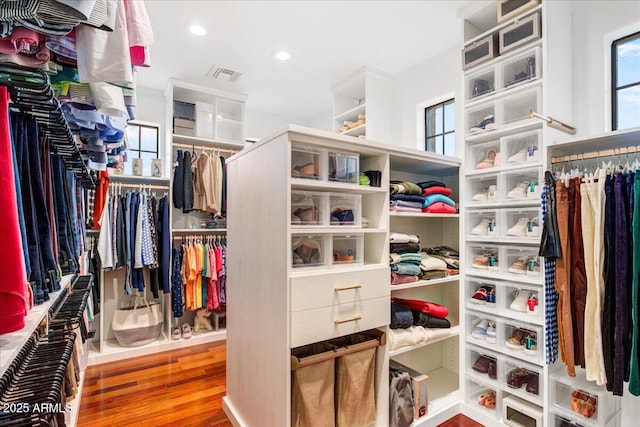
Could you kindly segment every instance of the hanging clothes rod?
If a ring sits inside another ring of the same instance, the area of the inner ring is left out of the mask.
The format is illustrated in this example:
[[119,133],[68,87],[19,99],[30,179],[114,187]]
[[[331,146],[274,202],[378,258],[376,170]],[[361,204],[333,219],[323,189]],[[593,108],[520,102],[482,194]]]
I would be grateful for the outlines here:
[[574,135],[576,134],[576,128],[557,120],[550,117],[544,116],[537,113],[533,110],[530,110],[529,113],[530,118],[537,118],[542,120],[546,122],[548,126],[562,131],[569,134]]
[[636,153],[640,153],[640,147],[636,146],[630,147],[624,147],[604,150],[600,150],[589,152],[584,153],[560,156],[554,156],[550,159],[552,164],[574,161],[588,160],[603,157],[607,157],[632,154]]
[[172,146],[178,148],[197,149],[195,148],[203,150],[201,151],[205,151],[207,150],[227,153],[231,154],[235,154],[239,152],[239,150],[234,150],[225,148],[211,147],[203,145],[187,144],[177,143],[173,143]]
[[117,189],[121,187],[124,188],[147,189],[165,190],[169,190],[169,185],[158,185],[144,184],[122,183],[115,183],[110,186],[110,188],[115,189]]

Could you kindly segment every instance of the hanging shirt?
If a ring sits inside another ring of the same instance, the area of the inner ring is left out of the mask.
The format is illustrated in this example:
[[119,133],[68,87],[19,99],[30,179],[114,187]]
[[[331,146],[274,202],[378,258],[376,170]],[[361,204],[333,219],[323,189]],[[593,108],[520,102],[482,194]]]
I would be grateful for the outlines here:
[[111,234],[110,207],[110,196],[107,192],[105,196],[105,209],[103,209],[101,219],[97,222],[100,229],[98,241],[98,250],[102,263],[103,269],[113,268],[113,256]]

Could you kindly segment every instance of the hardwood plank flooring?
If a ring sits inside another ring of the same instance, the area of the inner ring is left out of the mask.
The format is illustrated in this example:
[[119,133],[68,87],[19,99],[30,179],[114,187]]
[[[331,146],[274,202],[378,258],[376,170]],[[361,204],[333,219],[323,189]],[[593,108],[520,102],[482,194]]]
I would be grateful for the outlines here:
[[[220,344],[206,344],[105,364],[90,366],[86,371],[78,423],[78,427],[112,426],[165,427],[173,426],[188,427],[232,427],[222,408],[222,398],[226,392],[226,345]],[[484,427],[471,419],[459,414],[437,427]]]

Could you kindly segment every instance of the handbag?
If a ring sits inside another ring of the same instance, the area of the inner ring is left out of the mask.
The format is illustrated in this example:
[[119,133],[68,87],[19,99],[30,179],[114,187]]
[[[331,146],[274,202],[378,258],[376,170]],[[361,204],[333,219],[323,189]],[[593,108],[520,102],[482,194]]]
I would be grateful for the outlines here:
[[160,304],[154,303],[149,303],[145,297],[141,296],[134,296],[135,301],[133,306],[123,308],[115,310],[114,316],[112,320],[112,330],[120,346],[125,347],[138,347],[155,341],[159,336],[162,330],[163,318],[162,312]]

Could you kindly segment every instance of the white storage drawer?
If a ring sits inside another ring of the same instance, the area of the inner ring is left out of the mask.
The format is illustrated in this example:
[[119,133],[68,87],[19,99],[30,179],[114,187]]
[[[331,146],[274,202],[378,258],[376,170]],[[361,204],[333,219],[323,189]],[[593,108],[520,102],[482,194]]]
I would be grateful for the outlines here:
[[503,399],[503,419],[505,424],[515,427],[542,427],[544,416],[542,408],[538,406],[525,401],[514,396],[508,396]]
[[358,301],[390,295],[389,278],[389,269],[385,267],[373,269],[367,269],[360,271],[335,273],[291,278],[291,312],[313,309],[332,305]]
[[538,405],[542,405],[544,401],[543,395],[544,391],[544,382],[543,369],[536,365],[525,363],[513,358],[503,358],[503,383],[507,385],[508,392]]
[[291,312],[291,347],[296,347],[332,338],[354,333],[387,325],[390,323],[390,302],[389,297],[383,297],[365,300],[361,300],[328,306],[310,310]]

